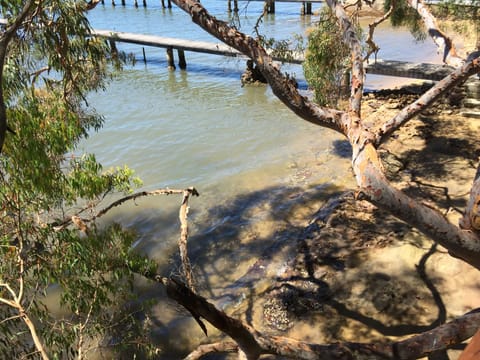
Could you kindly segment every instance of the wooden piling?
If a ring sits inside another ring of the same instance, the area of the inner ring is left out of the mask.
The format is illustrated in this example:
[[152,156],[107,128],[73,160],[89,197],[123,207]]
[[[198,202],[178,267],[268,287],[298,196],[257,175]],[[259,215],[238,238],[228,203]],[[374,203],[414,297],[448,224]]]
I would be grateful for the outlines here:
[[147,7],[147,3],[146,0],[143,0],[143,7]]
[[185,70],[187,66],[186,63],[184,50],[180,49],[178,49],[177,54],[178,52],[179,61],[179,65],[180,69]]
[[168,47],[166,51],[166,53],[168,68],[170,70],[175,70],[176,68],[174,62],[174,60],[173,47]]
[[111,39],[109,39],[109,41],[112,57],[114,59],[118,59],[118,49],[117,49],[115,41]]
[[264,4],[264,14],[274,14],[275,12],[275,1],[273,0],[266,0]]
[[146,64],[147,63],[145,49],[146,48],[142,47],[143,57],[144,63]]
[[172,8],[171,0],[168,0],[168,8]]
[[126,1],[125,0],[121,0],[122,7],[123,6],[127,5],[126,4]]
[[116,0],[112,0],[112,6],[116,7],[114,6],[116,6],[115,1]]
[[301,11],[301,15],[312,15],[312,3],[310,2],[303,2],[302,5]]
[[134,5],[137,9],[138,7],[138,0],[134,0]]
[[167,7],[165,5],[165,0],[161,0],[162,9],[163,8]]

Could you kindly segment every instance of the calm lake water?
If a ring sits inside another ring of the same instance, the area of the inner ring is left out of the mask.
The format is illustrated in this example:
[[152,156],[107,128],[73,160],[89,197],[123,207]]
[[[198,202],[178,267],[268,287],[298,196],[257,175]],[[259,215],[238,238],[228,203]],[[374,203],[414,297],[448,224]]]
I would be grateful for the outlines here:
[[[241,86],[239,79],[245,66],[244,60],[186,52],[187,71],[167,71],[164,49],[145,48],[147,63],[143,63],[142,49],[138,46],[118,44],[119,49],[134,53],[138,60],[135,66],[128,67],[111,82],[106,91],[90,95],[90,104],[105,116],[105,127],[80,145],[80,150],[93,152],[105,167],[129,165],[143,179],[143,189],[196,187],[201,195],[190,202],[191,249],[196,275],[210,298],[220,295],[222,288],[242,276],[257,258],[276,241],[283,243],[294,218],[303,219],[315,211],[326,196],[339,189],[353,186],[348,151],[341,138],[333,132],[307,123],[298,118],[274,97],[267,86]],[[176,254],[176,242],[179,232],[177,216],[180,197],[164,197],[144,199],[125,205],[111,213],[105,221],[116,220],[138,231],[139,237],[136,247],[158,261],[160,271],[167,275],[177,269],[169,260]],[[218,42],[193,23],[188,15],[178,8],[162,9],[159,1],[148,1],[148,8],[135,8],[131,0],[127,6],[112,7],[108,0],[88,14],[94,28]],[[154,314],[157,318],[154,336],[164,350],[164,359],[177,358],[203,338],[185,316],[181,322],[173,305],[160,301]],[[440,61],[431,42],[417,44],[405,29],[384,28],[377,38],[381,48],[378,58],[418,61]],[[275,15],[269,15],[260,26],[262,31],[281,40],[297,34],[304,35],[307,28],[319,19],[315,16],[300,17],[299,4],[277,3]],[[262,2],[241,2],[238,24],[245,33],[250,34],[262,9]],[[201,0],[211,13],[226,20],[226,1]],[[367,87],[373,89],[399,80],[371,76],[367,81]],[[301,66],[289,66],[284,69],[298,77],[301,87],[306,88]],[[145,284],[139,287],[148,295],[152,290]]]

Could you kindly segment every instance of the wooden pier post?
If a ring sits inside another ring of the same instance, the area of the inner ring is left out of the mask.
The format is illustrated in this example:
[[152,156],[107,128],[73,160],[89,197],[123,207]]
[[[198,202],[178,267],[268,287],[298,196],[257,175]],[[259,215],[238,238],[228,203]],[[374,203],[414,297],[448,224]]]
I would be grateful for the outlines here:
[[114,59],[118,59],[118,49],[117,49],[115,41],[110,39],[109,42],[111,50],[113,60]]
[[115,1],[116,0],[112,0],[112,6],[116,7],[114,6],[116,6]]
[[275,1],[273,0],[266,0],[264,6],[264,14],[274,14],[275,12]]
[[166,1],[162,0],[161,1],[162,8],[165,8],[165,2]]
[[147,63],[145,49],[146,48],[142,47],[143,57],[144,63],[146,64]]
[[168,8],[172,8],[171,0],[168,0]]
[[123,6],[127,5],[126,4],[125,0],[121,0],[122,7]]
[[134,5],[137,9],[138,7],[138,0],[134,0]]
[[143,0],[143,7],[147,7],[147,3],[146,0]]
[[174,62],[174,60],[173,47],[168,47],[166,51],[166,53],[168,68],[170,70],[175,70],[176,68]]
[[185,70],[187,66],[186,63],[184,50],[180,49],[178,49],[178,50],[179,64],[180,69]]
[[303,2],[302,4],[301,15],[312,15],[312,3],[310,2]]
[[[234,5],[233,10],[236,13],[238,13],[239,8],[238,7],[238,0],[233,0]],[[231,13],[232,12],[232,8],[231,4],[232,0],[228,0],[228,13]]]

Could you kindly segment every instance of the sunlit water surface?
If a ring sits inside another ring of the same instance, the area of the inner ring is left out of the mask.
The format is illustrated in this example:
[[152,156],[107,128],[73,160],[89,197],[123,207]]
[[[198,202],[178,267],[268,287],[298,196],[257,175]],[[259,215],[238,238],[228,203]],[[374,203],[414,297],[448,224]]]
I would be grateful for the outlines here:
[[[239,79],[245,66],[245,60],[186,52],[187,71],[167,71],[164,49],[145,48],[147,63],[143,63],[141,46],[118,44],[119,49],[135,53],[138,62],[118,75],[104,92],[89,95],[89,104],[105,117],[105,127],[80,145],[79,151],[93,152],[106,167],[129,165],[143,181],[144,189],[197,187],[201,197],[191,199],[190,224],[192,261],[201,286],[208,297],[221,297],[221,288],[235,282],[266,251],[278,251],[278,268],[289,258],[285,249],[291,229],[302,224],[332,192],[354,186],[350,168],[348,148],[337,134],[305,122],[296,116],[275,98],[267,86],[241,86]],[[159,270],[166,275],[178,269],[169,259],[176,256],[176,242],[179,235],[178,208],[181,198],[170,196],[143,199],[122,206],[109,214],[104,221],[117,221],[139,232],[135,248],[159,262]],[[105,6],[100,5],[88,15],[94,28],[218,42],[191,22],[190,17],[178,8],[162,9],[160,4],[149,2],[147,9],[131,5],[112,7],[107,0]],[[154,338],[164,350],[163,359],[178,358],[202,338],[196,326],[184,317],[179,320],[177,311],[162,299],[154,310],[156,321]],[[430,42],[417,44],[405,29],[391,29],[385,25],[377,39],[381,48],[378,58],[417,61],[439,61]],[[302,34],[318,20],[317,16],[300,17],[298,4],[277,3],[275,14],[264,19],[260,30],[280,40]],[[245,33],[251,34],[262,7],[262,2],[242,3],[237,23]],[[205,0],[203,4],[216,16],[227,20],[225,1]],[[398,79],[368,76],[367,87],[372,89],[395,83]],[[289,66],[284,69],[299,78],[300,88],[307,89],[300,66]],[[161,294],[161,289],[151,287],[146,283],[138,287],[148,296]]]

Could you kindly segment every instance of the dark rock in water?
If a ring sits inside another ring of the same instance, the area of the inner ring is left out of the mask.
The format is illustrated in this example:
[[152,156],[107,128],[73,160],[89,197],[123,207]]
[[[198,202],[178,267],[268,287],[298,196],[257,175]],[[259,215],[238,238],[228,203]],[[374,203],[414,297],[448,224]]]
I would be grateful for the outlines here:
[[258,69],[252,60],[248,60],[247,63],[247,67],[244,73],[242,74],[241,79],[242,87],[246,84],[252,84],[267,83],[266,79],[264,77]]

